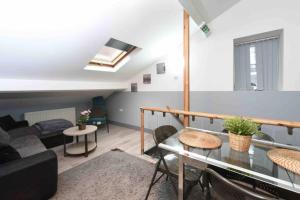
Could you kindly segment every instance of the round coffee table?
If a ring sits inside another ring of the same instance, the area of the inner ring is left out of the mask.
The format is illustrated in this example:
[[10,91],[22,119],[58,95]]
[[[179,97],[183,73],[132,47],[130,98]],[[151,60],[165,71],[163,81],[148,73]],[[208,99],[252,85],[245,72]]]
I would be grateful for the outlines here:
[[[86,129],[84,130],[79,130],[78,126],[72,127],[67,129],[63,131],[64,139],[64,156],[68,156],[68,155],[72,156],[81,155],[85,155],[85,157],[87,157],[89,153],[97,148],[97,126],[90,125],[86,125]],[[74,143],[68,146],[68,151],[67,149],[65,140],[65,136],[71,136],[76,137],[76,143]],[[95,141],[88,141],[88,134],[92,134],[90,133],[95,133]],[[79,141],[79,136],[84,136],[84,141],[80,142]]]

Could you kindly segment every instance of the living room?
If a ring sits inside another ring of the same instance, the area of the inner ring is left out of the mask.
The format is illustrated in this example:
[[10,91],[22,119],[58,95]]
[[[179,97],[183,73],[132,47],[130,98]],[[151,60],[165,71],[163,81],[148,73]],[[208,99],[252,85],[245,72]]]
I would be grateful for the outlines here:
[[299,108],[300,89],[298,48],[300,29],[300,2],[296,0],[227,0],[133,0],[126,2],[119,0],[110,1],[94,0],[88,2],[63,0],[41,1],[32,0],[21,2],[13,0],[0,2],[0,179],[0,199],[104,199],[274,199],[300,199],[300,113]]

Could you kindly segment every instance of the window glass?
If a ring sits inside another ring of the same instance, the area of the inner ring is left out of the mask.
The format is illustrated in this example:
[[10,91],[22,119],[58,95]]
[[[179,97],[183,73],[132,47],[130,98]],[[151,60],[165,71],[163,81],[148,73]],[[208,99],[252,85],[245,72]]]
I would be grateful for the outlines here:
[[256,61],[256,51],[255,46],[251,46],[250,49],[250,74],[251,88],[252,90],[256,90],[257,88],[257,78]]
[[132,52],[132,51],[137,48],[134,46],[118,40],[111,38],[100,50],[90,62],[89,64],[100,65],[98,66],[105,67],[115,67],[118,63]]

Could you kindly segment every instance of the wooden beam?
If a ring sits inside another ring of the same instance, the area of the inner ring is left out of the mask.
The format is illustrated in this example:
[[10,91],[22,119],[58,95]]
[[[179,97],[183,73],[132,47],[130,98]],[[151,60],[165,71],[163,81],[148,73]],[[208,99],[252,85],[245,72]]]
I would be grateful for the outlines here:
[[242,117],[246,119],[249,119],[259,124],[271,125],[276,126],[282,126],[290,128],[300,128],[300,122],[296,122],[283,120],[279,120],[260,118],[244,116],[228,115],[220,114],[216,114],[200,112],[193,112],[180,110],[172,109],[166,109],[155,107],[141,107],[140,109],[145,111],[162,112],[176,114],[180,115],[189,116],[201,117],[213,119],[223,119],[221,120],[237,117]]
[[[189,35],[190,37],[189,24],[189,14],[184,9],[184,42],[183,46],[184,60],[184,78],[183,76],[184,84],[183,83],[184,91],[184,111],[189,111],[190,109],[190,88],[189,69],[189,57],[190,51],[189,53],[190,47],[190,40]],[[183,123],[184,121],[184,127],[190,126],[189,125],[189,116],[185,115],[184,118]]]

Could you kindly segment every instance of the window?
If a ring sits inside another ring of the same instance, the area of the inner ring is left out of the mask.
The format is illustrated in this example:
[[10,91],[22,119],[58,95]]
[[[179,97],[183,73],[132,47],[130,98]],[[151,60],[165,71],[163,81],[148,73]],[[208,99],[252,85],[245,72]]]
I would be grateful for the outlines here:
[[96,65],[102,67],[109,67],[113,68],[119,63],[135,49],[137,48],[134,46],[118,40],[111,38],[100,50],[96,55],[90,62],[89,64],[94,65]]
[[91,62],[98,64],[106,65],[111,66],[112,66],[127,53],[125,52],[111,47],[105,46],[104,46],[97,55],[93,58]]
[[256,50],[255,46],[250,46],[250,82],[251,88],[252,90],[256,90],[257,88],[257,78],[256,61]]
[[271,90],[278,90],[279,84],[279,76],[280,44],[280,36],[283,31],[274,31],[244,38],[236,39],[234,42],[234,63],[235,67],[234,76],[234,90],[252,90],[256,91]]

